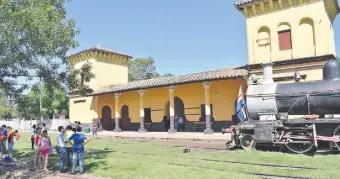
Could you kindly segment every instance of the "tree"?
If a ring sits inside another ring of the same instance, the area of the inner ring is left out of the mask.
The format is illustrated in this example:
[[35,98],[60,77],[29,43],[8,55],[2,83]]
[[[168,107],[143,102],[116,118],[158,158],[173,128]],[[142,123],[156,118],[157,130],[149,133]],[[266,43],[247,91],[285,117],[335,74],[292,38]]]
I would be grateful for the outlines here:
[[26,78],[24,80],[32,80],[33,77],[38,77],[43,81],[47,90],[53,92],[55,87],[65,80],[65,73],[59,74],[60,67],[66,64],[66,52],[78,45],[74,37],[80,32],[75,27],[75,21],[71,19],[66,19],[66,10],[64,6],[65,2],[71,0],[5,0],[0,2],[0,78],[0,89],[7,96],[18,99],[23,91],[29,87],[25,84],[17,88],[18,77]]
[[165,73],[165,74],[161,76],[165,77],[170,76],[175,76],[173,74],[169,73]]
[[[55,88],[53,92],[53,96],[49,95],[49,90],[44,86],[43,85],[42,92],[42,111],[41,116],[44,118],[52,118],[54,114],[67,113],[68,111],[68,100],[66,96],[66,92],[64,88],[60,87],[61,88]],[[40,90],[38,85],[36,85],[32,87],[30,92],[22,97],[19,102],[18,109],[20,117],[24,118],[26,120],[30,120],[39,119],[40,115]]]
[[173,76],[173,75],[169,73],[165,73],[164,75],[160,75],[160,74],[156,72],[156,68],[154,59],[151,57],[147,58],[138,58],[134,60],[131,60],[128,67],[129,69],[129,80],[130,82],[135,81],[148,79],[155,78],[163,76]]
[[70,65],[69,69],[69,73],[67,77],[67,82],[70,92],[78,94],[85,95],[92,92],[93,90],[89,87],[88,83],[92,80],[91,79],[95,77],[95,75],[96,74],[92,73],[92,65],[90,62],[86,62],[88,63],[83,64],[81,68],[77,69],[75,69],[73,65]]
[[0,90],[0,119],[9,120],[13,118],[15,116],[16,112],[15,106],[12,101],[4,96]]
[[336,59],[339,63],[340,61],[340,57],[336,57]]

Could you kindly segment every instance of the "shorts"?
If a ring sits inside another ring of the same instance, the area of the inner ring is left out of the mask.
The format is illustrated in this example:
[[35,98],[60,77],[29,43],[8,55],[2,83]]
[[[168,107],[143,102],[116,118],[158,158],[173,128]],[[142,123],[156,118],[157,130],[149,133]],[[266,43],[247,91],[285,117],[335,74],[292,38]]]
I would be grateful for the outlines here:
[[45,156],[49,154],[49,148],[45,149],[41,149],[40,151],[40,155],[41,155]]

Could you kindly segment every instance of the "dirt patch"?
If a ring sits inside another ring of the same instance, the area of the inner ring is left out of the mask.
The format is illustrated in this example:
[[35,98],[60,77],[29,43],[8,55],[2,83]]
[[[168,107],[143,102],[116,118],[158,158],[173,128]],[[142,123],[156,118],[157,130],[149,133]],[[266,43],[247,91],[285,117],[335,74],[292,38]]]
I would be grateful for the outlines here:
[[90,174],[81,174],[83,175],[65,173],[61,173],[58,171],[51,169],[51,167],[49,171],[45,171],[33,168],[33,161],[29,161],[25,160],[27,161],[22,161],[8,162],[0,161],[0,165],[1,179],[89,179],[93,178],[100,179],[108,179],[106,178],[94,176]]

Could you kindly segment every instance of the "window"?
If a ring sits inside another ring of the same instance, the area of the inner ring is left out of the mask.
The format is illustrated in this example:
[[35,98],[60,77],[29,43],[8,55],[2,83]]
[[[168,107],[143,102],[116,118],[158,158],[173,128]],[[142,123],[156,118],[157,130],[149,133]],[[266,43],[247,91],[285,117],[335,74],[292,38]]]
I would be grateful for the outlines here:
[[280,31],[278,32],[279,42],[279,48],[281,51],[284,50],[292,49],[291,36],[291,31],[290,29],[288,30]]

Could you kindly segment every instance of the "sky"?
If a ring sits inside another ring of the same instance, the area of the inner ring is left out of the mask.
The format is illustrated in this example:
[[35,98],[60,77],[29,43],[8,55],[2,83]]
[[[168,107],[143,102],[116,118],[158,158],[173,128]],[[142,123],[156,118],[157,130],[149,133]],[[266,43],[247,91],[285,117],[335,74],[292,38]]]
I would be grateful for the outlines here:
[[[70,54],[99,45],[103,48],[107,48],[128,54],[136,58],[153,57],[156,63],[156,71],[160,73],[184,74],[219,68],[225,68],[247,64],[247,46],[245,17],[233,6],[235,1],[227,0],[112,0],[74,0],[66,4],[68,18],[72,18],[76,20],[76,27],[80,29],[80,33],[76,38],[80,45],[79,47],[71,51]],[[340,47],[337,48],[340,43],[340,17],[338,16],[334,22],[334,30],[337,52],[338,55],[340,52]]]

